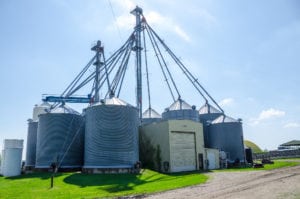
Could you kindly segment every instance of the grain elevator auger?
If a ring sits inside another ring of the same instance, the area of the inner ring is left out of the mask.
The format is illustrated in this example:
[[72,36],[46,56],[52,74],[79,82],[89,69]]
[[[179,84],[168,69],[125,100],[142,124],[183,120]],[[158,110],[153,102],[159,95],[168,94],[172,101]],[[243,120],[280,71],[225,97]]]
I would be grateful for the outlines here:
[[[125,43],[106,60],[104,54],[104,49],[99,40],[91,49],[96,52],[96,54],[60,96],[49,95],[45,95],[43,101],[54,102],[54,106],[60,103],[90,103],[101,102],[99,94],[99,90],[104,91],[106,95],[102,98],[111,98],[114,96],[119,97],[121,92],[128,67],[130,65],[130,57],[133,52],[135,55],[135,75],[136,79],[135,92],[136,108],[138,109],[139,117],[142,120],[143,100],[142,68],[145,64],[145,69],[147,81],[147,89],[149,108],[151,111],[149,75],[148,61],[151,61],[151,69],[156,65],[157,65],[162,74],[163,79],[165,82],[172,98],[174,102],[177,100],[181,101],[181,93],[172,74],[173,66],[177,66],[188,80],[203,98],[208,105],[211,101],[221,111],[219,112],[225,113],[218,104],[199,82],[198,80],[187,68],[162,39],[158,35],[150,26],[143,14],[143,9],[137,6],[131,13],[135,16],[136,23],[133,31]],[[92,88],[88,95],[84,96],[75,96],[74,93],[91,82],[93,82]],[[154,59],[155,63],[149,59],[148,51],[154,54]],[[88,69],[94,64],[95,68],[92,73],[88,73]],[[142,53],[144,52],[144,59],[142,61]],[[105,82],[107,82],[107,87],[105,88]]]
[[[104,53],[104,48],[101,44],[101,41],[97,41],[97,43],[90,49],[96,53],[88,63],[83,69],[63,92],[60,96],[44,94],[42,100],[45,101],[54,103],[51,108],[55,108],[61,103],[95,103],[100,101],[99,92],[100,89],[106,80],[108,86],[108,90],[111,90],[109,79],[108,77],[109,73],[109,69],[107,68]],[[74,94],[83,87],[93,81],[91,92],[89,94],[80,96]],[[95,68],[92,73],[88,74],[88,70],[89,70],[94,64]],[[103,73],[105,75],[100,75]]]
[[137,107],[139,111],[139,118],[142,118],[142,71],[141,58],[141,54],[142,48],[141,43],[142,19],[143,10],[139,7],[138,6],[130,13],[136,16],[135,36],[134,38],[135,42],[135,45],[133,49],[135,51],[136,57],[136,82],[137,80],[136,87],[136,101]]

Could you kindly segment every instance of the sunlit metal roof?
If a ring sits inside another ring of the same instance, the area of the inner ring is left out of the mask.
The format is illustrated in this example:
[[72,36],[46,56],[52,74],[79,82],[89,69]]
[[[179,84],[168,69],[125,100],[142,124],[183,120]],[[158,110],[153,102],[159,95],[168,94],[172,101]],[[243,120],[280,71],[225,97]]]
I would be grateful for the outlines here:
[[146,111],[142,114],[142,118],[161,118],[161,115],[153,109],[151,108],[146,109],[148,110],[144,110]]
[[203,114],[214,113],[220,113],[222,112],[218,110],[218,109],[207,103],[205,103],[199,110],[199,114]]

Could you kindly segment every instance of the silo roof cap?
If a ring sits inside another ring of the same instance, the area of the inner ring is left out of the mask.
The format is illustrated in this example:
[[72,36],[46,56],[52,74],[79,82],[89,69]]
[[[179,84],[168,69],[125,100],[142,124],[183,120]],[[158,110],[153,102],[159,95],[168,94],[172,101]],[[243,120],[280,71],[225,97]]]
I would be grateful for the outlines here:
[[61,104],[61,105],[51,110],[50,113],[60,113],[75,114],[80,115],[80,113],[79,113],[73,109],[68,106],[64,104]]
[[153,109],[152,108],[148,108],[142,115],[142,118],[161,118],[161,115]]
[[35,107],[44,107],[49,108],[51,106],[48,102],[44,101],[42,103],[38,105],[39,104],[35,104]]
[[240,123],[240,121],[225,115],[222,115],[220,116],[214,120],[213,119],[212,124],[223,123]]
[[173,104],[172,103],[168,109],[171,110],[179,110],[188,109],[192,109],[192,106],[187,103],[183,100],[181,99],[176,100]]
[[113,98],[109,98],[103,99],[99,102],[95,104],[91,105],[93,106],[104,105],[112,105],[127,106],[133,106],[128,103],[116,97],[111,97]]
[[220,113],[222,112],[208,103],[205,103],[199,110],[199,114],[203,114],[214,113]]

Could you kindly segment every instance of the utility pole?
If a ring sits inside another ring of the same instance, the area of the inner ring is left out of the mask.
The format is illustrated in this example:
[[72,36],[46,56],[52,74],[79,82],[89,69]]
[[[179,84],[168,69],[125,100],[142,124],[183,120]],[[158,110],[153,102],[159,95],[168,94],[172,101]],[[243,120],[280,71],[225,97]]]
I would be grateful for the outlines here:
[[135,36],[135,45],[133,49],[136,53],[136,97],[136,105],[138,109],[139,113],[139,117],[141,121],[142,118],[142,77],[141,58],[141,49],[142,51],[141,42],[141,32],[142,30],[141,19],[143,11],[141,7],[136,6],[136,8],[130,13],[136,16]]

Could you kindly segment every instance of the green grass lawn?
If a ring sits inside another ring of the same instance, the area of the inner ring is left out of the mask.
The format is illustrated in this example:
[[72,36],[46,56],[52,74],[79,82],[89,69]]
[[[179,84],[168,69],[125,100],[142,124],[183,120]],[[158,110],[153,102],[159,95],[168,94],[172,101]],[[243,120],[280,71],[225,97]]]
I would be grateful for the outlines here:
[[50,189],[50,181],[51,173],[39,173],[23,175],[18,177],[12,177],[8,178],[0,177],[0,199],[9,198],[9,199],[16,198],[62,198],[94,198],[111,197],[129,195],[137,195],[151,193],[199,184],[207,181],[208,177],[197,172],[180,173],[172,174],[163,174],[148,170],[144,170],[140,175],[132,174],[92,174],[70,173],[58,173],[54,179],[54,188]]
[[284,160],[273,160],[274,162],[274,164],[266,164],[265,163],[264,168],[233,168],[221,170],[213,170],[215,173],[215,171],[218,172],[235,171],[250,171],[263,170],[267,170],[278,169],[278,168],[294,166],[300,165],[300,162],[294,161],[291,159],[288,159]]

